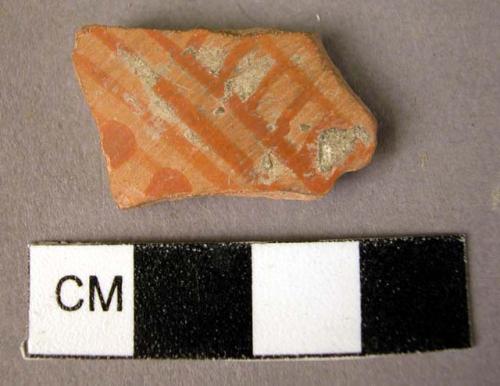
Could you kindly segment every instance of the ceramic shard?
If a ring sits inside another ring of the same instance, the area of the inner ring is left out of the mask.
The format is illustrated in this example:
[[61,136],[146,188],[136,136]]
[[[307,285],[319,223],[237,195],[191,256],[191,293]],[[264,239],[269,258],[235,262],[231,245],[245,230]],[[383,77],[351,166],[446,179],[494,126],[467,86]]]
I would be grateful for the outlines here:
[[359,169],[369,163],[376,146],[376,121],[370,112],[348,86],[330,60],[319,40],[312,34],[259,29],[215,32],[202,29],[186,31],[167,31],[96,26],[88,26],[77,32],[73,61],[80,84],[100,132],[102,148],[106,158],[112,195],[120,208],[125,208],[159,200],[218,194],[304,200],[318,198],[326,194],[343,173]]

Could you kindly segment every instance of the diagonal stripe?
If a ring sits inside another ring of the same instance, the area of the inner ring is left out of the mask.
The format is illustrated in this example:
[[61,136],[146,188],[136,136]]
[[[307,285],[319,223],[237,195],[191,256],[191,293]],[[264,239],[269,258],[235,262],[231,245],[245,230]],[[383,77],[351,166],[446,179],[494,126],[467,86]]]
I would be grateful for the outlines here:
[[[288,159],[297,151],[292,146],[281,138],[275,138],[271,140],[269,133],[266,127],[267,123],[252,112],[236,97],[232,97],[229,102],[229,106],[246,128],[255,134],[257,138],[266,146],[274,151],[282,161],[286,165],[291,169],[310,191],[316,192],[321,189],[325,181],[321,176],[313,180],[304,177],[304,167],[303,162],[294,161],[290,163]],[[217,93],[212,88],[209,74],[200,66],[196,62],[192,63],[180,54],[180,48],[166,36],[156,31],[148,31],[147,33],[164,49],[172,55],[173,59],[183,66],[199,81],[207,87],[211,92],[217,96]],[[245,50],[250,50],[252,41],[244,39],[243,42],[230,52],[226,60],[226,64],[233,66],[237,66],[237,61]],[[320,186],[317,181],[321,181]]]
[[[182,156],[184,160],[192,164],[196,169],[200,170],[201,174],[208,180],[217,186],[225,188],[237,188],[237,185],[228,183],[230,177],[224,173],[213,164],[211,160],[202,153],[197,147],[193,145],[182,136],[177,133],[175,129],[165,121],[160,120],[165,128],[165,132],[160,138],[163,140],[168,137],[168,141],[172,144],[177,152]],[[127,101],[122,97],[127,90],[123,88],[119,81],[110,77],[109,75],[100,70],[88,59],[75,51],[74,55],[75,61],[81,69],[90,74],[104,89],[124,103],[128,105]],[[145,123],[150,124],[151,119],[151,115],[148,111],[146,106],[142,105],[142,109],[147,112],[140,117]]]
[[[212,149],[216,154],[230,165],[234,170],[245,176],[253,167],[252,160],[247,157],[245,153],[235,146],[224,134],[219,132],[208,120],[200,115],[196,109],[188,99],[183,97],[172,84],[162,77],[158,76],[158,84],[163,80],[163,88],[167,87],[174,93],[166,95],[167,98],[162,98],[167,101],[169,100],[173,108],[184,117],[183,122],[195,131]],[[110,32],[99,30],[97,36],[111,48],[114,50],[119,49],[127,49],[131,54],[135,53],[119,39]],[[203,68],[198,69],[207,75]],[[222,149],[228,149],[228,152],[221,152]]]
[[[170,78],[161,71],[167,71],[164,67],[159,69],[158,64],[167,61],[178,66],[179,72],[175,74],[170,74],[175,78],[176,84],[176,88],[180,88],[185,92],[190,93],[189,97],[198,100],[206,91],[206,87],[203,86],[187,73],[184,68],[177,64],[170,55],[166,58],[162,51],[158,50],[156,45],[152,39],[148,38],[146,31],[144,31],[144,38],[148,40],[139,47],[135,47],[133,51],[129,48],[134,46],[134,41],[127,40],[127,33],[122,36],[110,35],[106,42],[110,50],[114,52],[119,48],[123,51],[144,61],[144,65],[158,78],[158,73],[162,73],[164,77]],[[234,168],[234,164],[227,162],[227,158],[221,157],[218,153],[221,149],[210,150],[206,141],[202,141],[201,135],[196,137],[194,145],[211,160],[214,165],[223,170],[230,169],[228,179],[233,180],[240,185],[245,182],[248,182],[248,176],[241,174]],[[188,131],[192,131],[192,135],[196,135],[195,131],[190,128],[181,122],[180,126],[175,128],[181,131],[181,136],[185,138],[184,128]],[[191,89],[202,89],[193,95]],[[154,93],[153,89],[149,86],[149,92]],[[207,106],[200,106],[202,111]],[[189,85],[185,82],[189,78]],[[187,56],[182,54],[182,58]],[[158,100],[162,99],[158,96]],[[216,107],[211,107],[212,110]]]
[[191,56],[184,56],[180,47],[169,38],[160,32],[152,30],[147,30],[146,33],[166,51],[170,53],[175,61],[189,70],[192,76],[196,78],[199,82],[209,88],[209,91],[217,97],[222,97],[224,90],[224,83],[231,74],[237,65],[242,55],[249,51],[253,48],[253,42],[249,39],[244,39],[232,49],[225,59],[221,71],[217,77],[208,72]]
[[[121,85],[112,80],[109,76],[101,71],[87,58],[77,52],[73,52],[73,60],[77,68],[86,73],[104,89],[106,90],[106,93],[115,97],[121,102],[128,105],[120,96],[127,91],[121,87]],[[142,148],[138,146],[135,150],[136,156],[143,161],[148,167],[154,171],[161,169],[161,165],[146,153],[144,152]],[[102,123],[107,121],[107,118],[99,111],[94,111],[96,121]],[[104,82],[105,83],[111,86],[108,88],[104,87]]]
[[[251,112],[246,110],[245,105],[236,97],[232,97],[229,102],[232,109],[239,111],[239,118],[249,127],[258,134],[265,145],[274,150],[294,172],[311,191],[317,193],[324,192],[329,186],[328,181],[322,176],[315,173],[310,173],[314,165],[308,152],[307,146],[304,146],[304,151],[299,158],[297,155],[296,149],[282,137],[275,137],[267,132],[266,126],[267,124],[264,120]],[[309,163],[304,161],[309,159]]]
[[[220,158],[226,161],[236,171],[243,175],[247,175],[253,168],[253,162],[243,151],[238,148],[206,118],[199,114],[196,109],[189,100],[179,93],[175,86],[163,77],[159,76],[155,91],[166,101],[171,104],[178,116],[204,140]],[[191,57],[182,55],[179,48],[176,46],[176,50],[168,51],[174,59],[185,65],[192,71],[194,77],[201,82],[208,82],[214,78]],[[98,36],[115,50],[118,48],[126,49],[134,54],[133,50],[125,45],[122,41],[110,32],[105,32],[101,30]],[[164,35],[157,31],[147,31],[148,35],[152,36],[156,41],[160,36],[169,41]]]
[[284,110],[276,122],[277,126],[276,130],[273,135],[280,138],[285,136],[289,133],[290,129],[290,121],[300,112],[303,107],[310,99],[312,97],[310,88],[302,91],[288,107]]
[[246,104],[250,110],[255,110],[260,100],[265,93],[272,84],[276,81],[279,76],[283,74],[284,70],[280,65],[275,64],[266,74],[260,83],[256,91],[250,96],[246,102]]
[[[319,104],[326,110],[332,112],[341,119],[344,120],[343,114],[339,110],[333,103],[320,92],[314,84],[304,72],[285,56],[278,47],[276,47],[271,37],[262,35],[261,40],[263,48],[279,63],[286,68],[289,69],[289,73],[293,78],[296,81],[306,88],[310,89],[315,98],[317,98]],[[348,127],[348,123],[346,120],[346,124]]]
[[217,82],[211,89],[217,97],[222,97],[224,93],[224,85],[226,81],[230,76],[236,67],[243,56],[254,48],[254,44],[252,40],[248,38],[243,38],[229,53],[226,57],[218,78]]
[[[246,154],[234,146],[229,139],[215,128],[208,119],[199,114],[195,107],[191,104],[189,100],[179,93],[173,84],[164,78],[160,78],[154,87],[154,91],[168,103],[173,106],[177,114],[187,125],[198,133],[206,143],[237,171],[245,176],[253,167],[252,160],[247,157]],[[228,150],[223,152],[220,150]]]
[[[311,159],[308,157],[301,159],[293,156],[296,151],[292,146],[281,138],[269,137],[269,133],[265,127],[266,123],[250,112],[246,114],[244,113],[245,109],[239,110],[233,106],[233,109],[242,123],[251,131],[268,147],[272,148],[285,164],[291,168],[294,172],[311,191],[316,192],[320,192],[327,188],[327,181],[322,176],[304,177],[304,174],[310,170],[304,164],[304,159]],[[175,60],[177,58],[181,65],[184,65],[196,79],[207,86],[213,83],[206,80],[214,77],[210,74],[193,59],[183,56],[179,47],[164,35],[157,31],[148,31],[149,34],[154,33],[155,40],[163,42],[162,47],[170,53]],[[311,87],[311,82],[307,79],[299,76],[299,82],[305,84],[306,87]],[[239,50],[248,49],[252,48],[244,45],[239,45]],[[232,103],[241,104],[240,101],[233,98]],[[322,94],[315,90],[323,100],[327,100]],[[232,52],[227,56],[237,58]],[[312,167],[311,160],[308,166]],[[282,68],[287,66],[281,64]],[[253,122],[253,124],[248,124],[248,122]],[[119,43],[118,38],[115,42]]]
[[[286,136],[290,130],[289,123],[300,111],[310,98],[314,98],[325,110],[329,112],[325,117],[309,134],[304,142],[304,146],[295,153],[289,160],[292,166],[301,161],[300,165],[302,166],[305,159],[309,159],[307,144],[311,142],[320,130],[324,129],[324,125],[329,122],[331,123],[332,116],[336,117],[338,127],[349,127],[350,125],[342,116],[333,103],[320,92],[306,74],[290,60],[275,46],[270,37],[266,36],[261,36],[261,40],[264,49],[273,56],[277,63],[270,72],[274,72],[278,70],[285,71],[297,82],[303,86],[304,90],[280,116],[277,120],[277,128],[272,135],[271,141],[280,141],[282,137]],[[265,79],[264,87],[259,89],[255,92],[247,103],[250,108],[255,108],[258,104],[259,99],[263,96],[264,92],[262,90],[269,85],[270,80]],[[306,185],[322,186],[327,187],[329,182],[338,177],[338,173],[335,172],[326,180],[320,176],[314,176],[314,182]],[[308,167],[314,167],[310,162]],[[307,172],[301,172],[301,176]]]
[[[208,93],[206,85],[198,81],[189,71],[186,67],[175,61],[170,53],[160,49],[157,42],[147,35],[146,31],[142,31],[143,41],[140,46],[133,46],[135,54],[143,60],[145,65],[157,73],[161,73],[163,77],[175,84],[176,89],[195,106],[197,113],[207,118],[212,125],[230,138],[240,150],[244,151],[253,161],[257,170],[261,166],[261,157],[266,155],[266,149],[261,142],[256,140],[255,135],[240,123],[229,108],[225,108],[223,101]],[[259,176],[254,169],[249,175],[245,176],[248,182],[259,191],[261,189],[255,184],[255,180]],[[129,44],[125,35],[120,37],[125,44]],[[224,163],[224,159],[218,158],[219,163]],[[221,107],[225,109],[221,112],[217,112]],[[236,175],[238,177],[242,180],[244,176]],[[130,45],[134,45],[131,40]],[[230,163],[226,167],[231,167]]]
[[[230,107],[237,115],[237,116],[244,125],[252,130],[267,147],[277,154],[287,167],[288,167],[301,179],[305,186],[313,192],[320,192],[326,187],[325,180],[320,176],[315,176],[315,178],[308,178],[303,175],[307,172],[307,166],[302,159],[298,159],[292,156],[295,154],[295,148],[289,143],[282,138],[273,138],[266,128],[267,122],[247,109],[246,105],[241,102],[238,97],[232,96],[228,102]],[[303,159],[309,159],[307,157]]]
[[159,31],[151,30],[145,30],[146,34],[150,36],[155,41],[166,51],[169,52],[173,59],[184,67],[188,68],[193,77],[201,83],[205,85],[217,82],[217,78],[204,69],[191,55],[183,55],[182,50],[167,37]]

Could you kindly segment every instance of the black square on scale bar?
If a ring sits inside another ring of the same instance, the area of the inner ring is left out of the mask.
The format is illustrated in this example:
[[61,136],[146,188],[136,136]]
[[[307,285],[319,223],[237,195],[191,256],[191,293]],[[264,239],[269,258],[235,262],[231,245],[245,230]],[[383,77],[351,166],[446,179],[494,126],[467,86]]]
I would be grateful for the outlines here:
[[251,248],[249,244],[235,243],[220,243],[218,244],[139,244],[135,246],[134,263],[135,331],[134,335],[135,357],[178,358],[236,358],[252,357],[252,323],[251,310],[252,306],[251,283]]
[[361,258],[362,326],[363,354],[395,353],[437,350],[448,348],[461,348],[470,347],[470,338],[466,286],[465,239],[461,236],[437,236],[376,239],[362,241],[360,247]]

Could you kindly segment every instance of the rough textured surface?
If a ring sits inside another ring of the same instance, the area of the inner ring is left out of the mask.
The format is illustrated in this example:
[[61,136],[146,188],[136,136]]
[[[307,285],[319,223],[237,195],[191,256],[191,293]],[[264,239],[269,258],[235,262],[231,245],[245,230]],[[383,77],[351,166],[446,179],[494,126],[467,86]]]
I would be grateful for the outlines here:
[[[12,384],[203,385],[319,385],[495,385],[500,377],[500,258],[500,193],[499,148],[500,96],[498,48],[500,8],[497,1],[456,0],[452,2],[384,0],[287,0],[230,2],[226,0],[139,0],[65,1],[3,0],[0,6],[0,211],[0,383]],[[23,361],[18,348],[27,335],[28,283],[28,242],[47,240],[132,241],[149,240],[311,240],[355,236],[437,233],[467,232],[473,336],[473,349],[425,354],[393,355],[359,359],[261,362],[165,361]],[[379,143],[371,164],[358,172],[344,176],[324,199],[307,202],[213,196],[147,206],[140,210],[120,211],[109,197],[107,172],[99,146],[99,136],[75,78],[70,55],[77,26],[94,23],[158,28],[243,28],[259,25],[320,32],[328,52],[346,79],[379,119]]]
[[162,199],[175,199],[199,195],[219,194],[294,199],[311,199],[325,195],[339,176],[348,171],[357,170],[368,163],[374,151],[376,142],[376,122],[372,115],[347,85],[329,59],[321,43],[313,34],[256,29],[213,32],[203,29],[184,31],[168,31],[90,26],[77,31],[73,59],[80,83],[100,131],[102,147],[106,156],[112,195],[119,206],[124,208]]

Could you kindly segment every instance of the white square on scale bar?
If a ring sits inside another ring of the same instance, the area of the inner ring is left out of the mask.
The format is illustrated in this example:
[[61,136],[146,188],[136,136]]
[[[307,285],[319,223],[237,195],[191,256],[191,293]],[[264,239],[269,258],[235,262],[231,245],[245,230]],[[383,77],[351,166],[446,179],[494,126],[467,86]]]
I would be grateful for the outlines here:
[[28,355],[118,356],[132,356],[134,352],[134,245],[31,245],[30,250],[30,291]]
[[341,242],[289,243],[261,243],[252,244],[252,292],[253,354],[257,356],[286,355],[309,355],[361,353],[361,306],[359,252],[359,242],[355,241]]

